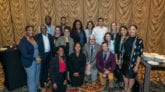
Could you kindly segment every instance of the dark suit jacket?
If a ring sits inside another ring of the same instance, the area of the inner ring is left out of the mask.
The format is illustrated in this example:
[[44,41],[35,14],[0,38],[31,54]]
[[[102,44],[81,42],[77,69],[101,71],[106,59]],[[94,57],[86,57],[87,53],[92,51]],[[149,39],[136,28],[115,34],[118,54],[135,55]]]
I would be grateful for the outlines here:
[[[71,35],[72,39],[73,37],[74,43],[80,42],[80,36],[78,32],[73,30],[72,30]],[[83,40],[83,44],[81,44],[82,46],[85,45],[85,44],[87,41],[85,33],[82,29],[81,32],[82,32],[84,37]]]
[[69,63],[68,64],[70,69],[68,70],[70,70],[70,74],[73,75],[73,73],[77,72],[81,75],[84,75],[86,63],[86,58],[85,54],[81,52],[79,56],[77,57],[75,52],[74,51],[71,55],[70,53],[69,59]]
[[[57,83],[57,84],[61,81],[63,81],[58,79],[62,79],[58,77],[60,77],[59,74],[60,76],[59,67],[59,57],[57,56],[55,56],[51,58],[50,65],[50,78],[52,83]],[[67,74],[65,71],[65,78],[67,81]],[[66,61],[64,62],[66,63]],[[66,65],[67,65],[68,64],[66,64]],[[67,71],[67,70],[66,69],[66,71]]]
[[19,49],[21,53],[21,58],[23,66],[27,68],[31,66],[33,61],[35,60],[35,57],[33,56],[34,54],[34,48],[32,44],[25,38],[27,37],[23,37],[20,41],[19,45]]
[[104,68],[107,69],[112,72],[114,71],[116,67],[116,63],[115,56],[114,54],[110,52],[109,56],[106,62],[106,64],[104,64],[103,55],[103,51],[102,50],[97,53],[96,62],[96,66],[99,71],[99,72],[104,73],[105,69],[104,71]]
[[[36,35],[35,39],[36,39],[38,46],[39,50],[39,54],[41,57],[42,58],[45,52],[44,51],[44,44],[43,40],[42,33],[38,33],[40,34]],[[50,45],[50,52],[52,56],[52,54],[54,49],[53,38],[49,33],[48,36],[48,37]]]

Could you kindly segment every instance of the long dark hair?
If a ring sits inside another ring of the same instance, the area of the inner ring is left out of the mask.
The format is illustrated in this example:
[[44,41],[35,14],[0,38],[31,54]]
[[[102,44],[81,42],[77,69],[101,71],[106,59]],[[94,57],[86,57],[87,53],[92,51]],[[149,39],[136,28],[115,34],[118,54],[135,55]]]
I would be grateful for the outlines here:
[[78,30],[76,28],[76,23],[79,22],[80,24],[80,30],[83,31],[84,31],[82,22],[79,20],[75,20],[73,23],[72,30],[73,32]]
[[119,29],[119,33],[117,34],[116,39],[118,41],[120,41],[122,36],[121,31],[122,27],[123,28],[127,31],[126,36],[128,35],[128,28],[125,26],[121,26]]

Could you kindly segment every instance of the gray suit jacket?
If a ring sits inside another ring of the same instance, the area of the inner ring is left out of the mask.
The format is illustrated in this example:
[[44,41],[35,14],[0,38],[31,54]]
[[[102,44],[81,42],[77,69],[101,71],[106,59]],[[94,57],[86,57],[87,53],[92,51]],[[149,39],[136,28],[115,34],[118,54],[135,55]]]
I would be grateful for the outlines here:
[[[66,36],[62,36],[59,38],[58,39],[55,44],[56,46],[57,47],[61,45],[62,45],[66,46],[65,37]],[[74,43],[73,39],[70,37],[69,38],[69,54],[73,53]]]
[[[95,69],[96,67],[96,57],[98,50],[99,52],[101,48],[99,44],[96,43],[94,47],[93,56],[92,57],[92,61],[89,63],[92,65],[92,69]],[[90,44],[88,43],[86,43],[83,48],[83,52],[86,56],[86,61],[88,62],[89,61],[91,56],[90,55]]]

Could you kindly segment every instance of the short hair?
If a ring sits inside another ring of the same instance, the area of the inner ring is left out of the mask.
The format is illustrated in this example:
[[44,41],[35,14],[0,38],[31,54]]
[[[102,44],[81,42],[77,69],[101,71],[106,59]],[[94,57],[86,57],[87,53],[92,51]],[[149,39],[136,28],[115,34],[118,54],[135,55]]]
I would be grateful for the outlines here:
[[106,41],[102,42],[102,44],[100,45],[106,44],[108,47],[108,42],[104,42]]
[[105,21],[104,20],[104,18],[100,17],[99,16],[98,21],[101,20]]
[[134,27],[136,28],[134,29],[138,29],[137,25],[133,24],[129,25],[129,28]]
[[113,22],[111,23],[111,27],[113,23],[114,24],[115,23],[117,26],[117,23],[115,22]]
[[51,20],[51,17],[48,15],[46,16],[45,17],[45,21],[47,17],[48,18]]
[[34,31],[34,27],[32,25],[28,25],[25,27],[25,31],[28,31],[28,27],[29,29],[31,27]]
[[93,39],[96,39],[94,35],[93,34],[89,35],[89,40],[91,36],[95,38]]
[[71,32],[71,27],[69,26],[65,26],[64,28],[64,32],[66,29],[70,31],[68,32]]
[[58,28],[60,29],[60,34],[62,34],[62,29],[58,24],[55,28],[55,31],[57,27]]
[[[43,26],[44,26],[47,31],[47,28],[45,24],[40,25]],[[40,28],[41,30],[41,27]]]
[[62,21],[63,18],[66,19],[65,15],[64,17],[63,15],[61,18]]
[[110,35],[110,36],[113,41],[113,36],[110,32],[106,32],[108,33],[105,33],[104,37],[104,41],[107,42],[106,37],[106,35]]
[[58,28],[61,30],[61,28],[58,24],[55,28],[55,29]]

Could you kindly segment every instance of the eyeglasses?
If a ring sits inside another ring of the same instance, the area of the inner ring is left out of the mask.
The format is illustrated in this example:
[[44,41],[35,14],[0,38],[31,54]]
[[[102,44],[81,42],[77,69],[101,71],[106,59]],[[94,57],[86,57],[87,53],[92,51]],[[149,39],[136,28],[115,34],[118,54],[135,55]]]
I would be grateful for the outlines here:
[[94,39],[88,39],[91,40],[96,40]]

